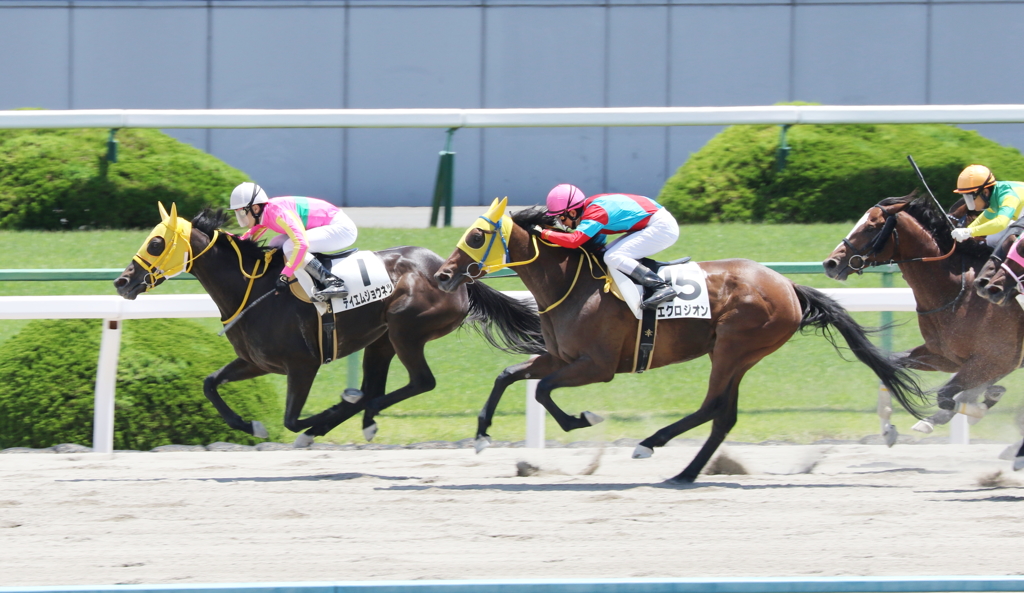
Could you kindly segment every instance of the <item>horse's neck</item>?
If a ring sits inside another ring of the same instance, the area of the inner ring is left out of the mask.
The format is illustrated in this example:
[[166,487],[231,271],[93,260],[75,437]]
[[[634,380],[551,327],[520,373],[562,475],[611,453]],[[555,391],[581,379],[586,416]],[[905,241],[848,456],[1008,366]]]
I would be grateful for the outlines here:
[[[523,283],[534,296],[540,310],[549,307],[567,294],[571,289],[576,290],[573,282],[580,262],[578,257],[588,257],[582,250],[568,250],[544,246],[538,243],[537,247],[540,252],[532,263],[515,268]],[[511,253],[513,261],[526,261],[534,257],[532,241],[528,240],[528,249],[513,249]],[[590,277],[581,269],[579,281]],[[583,267],[587,269],[587,264],[583,261]]]
[[[242,302],[249,280],[242,275],[237,254],[228,247],[221,244],[214,246],[201,256],[193,261],[191,272],[214,301],[221,313],[223,319],[234,313]],[[193,252],[199,254],[208,243],[204,241],[202,245],[197,246],[193,241]],[[252,273],[252,266],[245,272]],[[261,295],[250,295],[250,299]]]
[[[960,292],[962,286],[961,271],[961,258],[952,257],[946,260],[927,262],[923,261],[906,261],[898,264],[903,277],[913,292],[919,309],[929,310],[943,305]],[[903,233],[900,239],[898,252],[893,254],[896,261],[944,256],[931,234],[915,223],[914,226],[903,229]]]

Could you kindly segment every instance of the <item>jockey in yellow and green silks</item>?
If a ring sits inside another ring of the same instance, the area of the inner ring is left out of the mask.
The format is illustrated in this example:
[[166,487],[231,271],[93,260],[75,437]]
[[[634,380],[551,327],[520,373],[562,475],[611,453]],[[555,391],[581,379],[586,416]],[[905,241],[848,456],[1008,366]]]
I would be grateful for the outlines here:
[[1013,181],[998,181],[987,167],[980,165],[970,165],[960,174],[955,192],[962,195],[969,210],[976,211],[984,209],[981,213],[968,227],[953,229],[952,236],[958,243],[973,237],[985,237],[987,245],[997,247],[1005,237],[1008,227],[1021,216],[1024,205],[1024,183]]
[[357,227],[342,210],[326,201],[308,197],[288,196],[269,198],[264,190],[255,183],[247,182],[237,186],[231,194],[230,207],[235,213],[239,225],[249,229],[242,235],[243,239],[258,239],[269,231],[280,234],[269,242],[271,247],[280,247],[288,260],[276,284],[279,291],[286,290],[297,268],[303,267],[321,286],[310,295],[311,300],[320,302],[347,296],[348,292],[342,280],[325,268],[312,254],[317,253],[332,253],[348,247],[356,241]]

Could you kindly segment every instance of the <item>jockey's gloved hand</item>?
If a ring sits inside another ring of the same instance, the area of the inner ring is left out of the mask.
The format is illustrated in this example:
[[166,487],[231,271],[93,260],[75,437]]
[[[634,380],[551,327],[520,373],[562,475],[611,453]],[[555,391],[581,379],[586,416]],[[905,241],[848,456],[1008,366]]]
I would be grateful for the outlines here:
[[539,236],[541,235],[544,229],[540,226],[538,225],[534,225],[531,229],[531,234],[535,234]]
[[287,275],[281,274],[278,278],[275,285],[276,290],[278,293],[287,292],[289,289],[290,280]]
[[952,230],[951,234],[953,239],[958,242],[962,242],[967,239],[971,238],[971,233],[970,229],[966,228],[957,228]]

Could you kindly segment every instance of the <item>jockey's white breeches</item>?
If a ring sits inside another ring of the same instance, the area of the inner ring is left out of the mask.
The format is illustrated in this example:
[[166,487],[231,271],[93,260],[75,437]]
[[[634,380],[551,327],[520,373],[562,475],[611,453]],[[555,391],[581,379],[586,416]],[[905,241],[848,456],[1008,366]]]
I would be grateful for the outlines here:
[[[305,230],[309,253],[331,253],[342,250],[354,244],[357,238],[358,233],[356,225],[344,212],[339,210],[328,225]],[[283,250],[286,260],[290,260],[295,249],[292,239],[286,235],[278,235],[269,242],[270,246],[279,247]]]
[[608,266],[628,275],[637,267],[639,258],[651,256],[673,245],[679,237],[679,227],[673,216],[666,208],[662,208],[651,216],[646,227],[638,231],[623,235],[608,245],[604,257],[604,261]]

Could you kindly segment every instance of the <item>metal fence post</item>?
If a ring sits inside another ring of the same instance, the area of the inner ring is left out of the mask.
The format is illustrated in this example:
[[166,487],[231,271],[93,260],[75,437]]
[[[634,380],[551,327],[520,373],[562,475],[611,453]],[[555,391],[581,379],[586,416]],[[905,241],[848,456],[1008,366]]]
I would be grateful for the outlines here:
[[[539,380],[537,379],[528,379],[526,382],[526,430],[525,447],[541,449],[545,447],[545,427],[546,411],[544,407],[536,401],[536,390]],[[535,354],[531,359],[537,357]]]
[[347,388],[358,389],[361,387],[360,367],[361,351],[356,351],[346,357],[347,365]]
[[447,138],[444,150],[440,152],[440,158],[433,199],[430,226],[433,227],[437,226],[439,209],[443,206],[445,211],[444,222],[444,227],[451,227],[453,200],[454,153],[450,150],[453,135],[457,128],[447,129]]
[[104,319],[101,337],[100,351],[95,388],[93,439],[93,452],[109,454],[113,452],[114,421],[115,411],[115,392],[121,334],[121,321],[114,319]]

